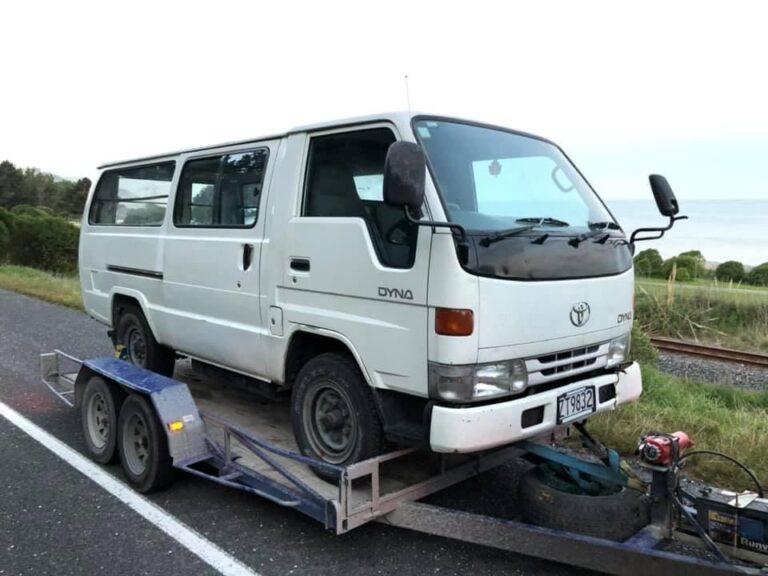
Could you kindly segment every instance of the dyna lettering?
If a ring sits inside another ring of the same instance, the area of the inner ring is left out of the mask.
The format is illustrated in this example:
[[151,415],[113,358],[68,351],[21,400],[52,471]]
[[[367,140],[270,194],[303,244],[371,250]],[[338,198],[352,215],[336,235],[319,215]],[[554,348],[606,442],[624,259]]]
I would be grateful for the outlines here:
[[378,289],[378,294],[380,297],[401,299],[408,300],[413,300],[413,295],[412,291],[408,289],[402,290],[402,289],[382,287],[380,286]]

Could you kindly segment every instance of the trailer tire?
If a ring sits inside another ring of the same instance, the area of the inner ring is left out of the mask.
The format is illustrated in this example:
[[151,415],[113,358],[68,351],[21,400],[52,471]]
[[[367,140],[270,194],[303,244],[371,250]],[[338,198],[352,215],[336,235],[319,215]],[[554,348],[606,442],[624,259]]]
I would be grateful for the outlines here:
[[172,377],[175,364],[175,354],[173,350],[158,343],[142,311],[138,306],[131,304],[124,306],[116,321],[115,340],[116,346],[123,346],[125,350],[125,359],[133,364],[162,375]]
[[104,379],[98,376],[92,376],[86,383],[80,405],[81,420],[86,450],[91,459],[98,463],[107,464],[115,461],[117,454],[116,450],[117,440],[118,416],[120,405],[124,397],[123,392],[114,386],[110,386]]
[[596,496],[567,492],[552,486],[543,477],[540,467],[535,467],[524,474],[520,480],[518,494],[519,509],[524,520],[532,524],[615,541],[623,541],[632,536],[650,522],[650,503],[647,497],[634,490],[623,488],[618,493]]
[[138,394],[132,394],[125,401],[120,411],[118,423],[118,450],[123,471],[130,484],[139,492],[146,493],[162,489],[171,483],[174,477],[174,471],[168,449],[167,437],[161,423],[148,399]]
[[[337,353],[323,353],[309,360],[298,373],[292,392],[291,403],[294,434],[300,451],[306,456],[340,466],[345,466],[380,454],[383,447],[383,429],[371,390],[354,361],[347,356]],[[312,467],[313,472],[322,479],[334,482],[338,479],[337,475]]]

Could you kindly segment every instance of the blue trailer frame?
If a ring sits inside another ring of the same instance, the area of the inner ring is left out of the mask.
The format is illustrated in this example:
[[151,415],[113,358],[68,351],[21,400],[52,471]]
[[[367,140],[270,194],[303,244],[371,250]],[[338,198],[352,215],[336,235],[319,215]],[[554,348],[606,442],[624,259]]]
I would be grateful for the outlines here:
[[[619,481],[617,456],[611,456],[611,467],[602,467],[536,444],[525,443],[476,455],[452,466],[442,465],[436,473],[427,479],[386,494],[380,491],[381,465],[411,455],[416,449],[400,450],[345,467],[323,463],[267,442],[213,414],[199,411],[186,384],[148,371],[114,358],[100,358],[81,361],[58,350],[41,356],[42,381],[69,407],[77,407],[84,383],[95,374],[131,392],[149,397],[162,423],[184,422],[183,428],[174,432],[165,426],[171,457],[176,468],[225,486],[256,494],[282,506],[293,508],[317,520],[327,529],[340,534],[372,521],[613,574],[660,576],[687,573],[704,576],[728,574],[767,575],[768,571],[757,567],[705,559],[658,549],[672,537],[691,539],[682,534],[671,532],[667,519],[657,520],[624,542],[617,542],[417,502],[421,498],[495,467],[527,452],[574,469],[576,473],[596,476],[603,481]],[[290,470],[282,461],[296,462],[322,470],[339,478],[335,497],[323,495]],[[232,449],[233,442],[246,449],[274,472],[269,476],[239,462]],[[353,499],[353,482],[369,478],[370,492],[362,503]],[[214,440],[212,429],[218,430],[222,440]],[[275,474],[284,481],[275,481]]]

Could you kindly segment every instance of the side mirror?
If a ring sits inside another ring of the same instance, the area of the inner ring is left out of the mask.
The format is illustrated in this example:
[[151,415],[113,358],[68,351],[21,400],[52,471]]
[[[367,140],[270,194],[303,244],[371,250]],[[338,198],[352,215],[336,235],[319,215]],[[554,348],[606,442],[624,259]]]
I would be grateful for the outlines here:
[[[687,219],[687,216],[677,216],[679,209],[678,203],[672,190],[666,178],[660,175],[650,175],[649,179],[651,187],[659,212],[670,219],[667,226],[663,227],[637,228],[630,236],[629,245],[634,254],[635,242],[659,239],[664,236],[665,232],[671,229],[676,221]],[[650,233],[654,235],[647,235]]]
[[668,182],[664,176],[658,175],[650,175],[649,178],[651,188],[659,211],[664,216],[673,217],[679,213],[679,206],[674,194]]
[[404,207],[416,212],[421,208],[424,198],[426,166],[425,154],[419,145],[409,142],[399,141],[392,144],[388,150],[385,162],[383,180],[383,198],[385,203],[394,206]]

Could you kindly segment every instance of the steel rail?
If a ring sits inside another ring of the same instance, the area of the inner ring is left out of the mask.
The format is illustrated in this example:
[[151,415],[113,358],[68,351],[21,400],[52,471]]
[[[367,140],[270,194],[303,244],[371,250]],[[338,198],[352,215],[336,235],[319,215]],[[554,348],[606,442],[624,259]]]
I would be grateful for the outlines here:
[[658,337],[651,337],[651,343],[660,350],[668,352],[692,355],[705,358],[768,368],[768,355],[753,353],[683,341],[668,338]]

